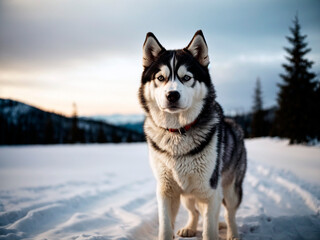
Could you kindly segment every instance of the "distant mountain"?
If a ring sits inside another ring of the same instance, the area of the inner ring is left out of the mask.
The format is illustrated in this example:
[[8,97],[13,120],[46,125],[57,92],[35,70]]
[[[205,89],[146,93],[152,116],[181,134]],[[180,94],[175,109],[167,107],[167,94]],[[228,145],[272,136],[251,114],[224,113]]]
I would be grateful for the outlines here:
[[114,125],[122,125],[130,123],[134,123],[143,122],[145,117],[144,116],[143,114],[114,114],[110,115],[101,115],[87,116],[82,118],[87,118],[100,121],[104,121]]
[[0,144],[38,144],[61,143],[78,143],[109,142],[136,142],[145,141],[144,136],[142,133],[119,126],[116,126],[102,121],[72,117],[68,117],[58,114],[44,111],[32,106],[16,101],[8,99],[0,99]]
[[117,126],[136,131],[140,133],[143,133],[143,125],[145,117],[143,114],[114,114],[112,115],[104,115],[84,116],[80,118],[85,119],[89,119],[94,120],[101,121]]

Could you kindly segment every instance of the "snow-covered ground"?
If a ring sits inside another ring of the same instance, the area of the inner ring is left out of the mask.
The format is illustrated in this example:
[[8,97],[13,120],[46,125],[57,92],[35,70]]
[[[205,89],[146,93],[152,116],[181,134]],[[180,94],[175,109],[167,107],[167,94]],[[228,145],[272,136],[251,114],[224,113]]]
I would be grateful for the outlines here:
[[[157,220],[157,205],[155,195],[155,182],[148,163],[147,145],[139,144],[114,145],[110,144],[0,147],[0,239],[98,239],[124,239],[147,240],[156,239],[158,225]],[[320,147],[288,146],[286,141],[263,138],[245,141],[248,151],[248,170],[244,185],[244,198],[237,215],[237,220],[242,239],[320,239]],[[186,222],[187,213],[181,208],[177,219],[176,230]],[[201,239],[201,223],[199,223],[198,239]],[[221,239],[225,238],[225,229],[221,229]],[[223,221],[223,209],[220,220]]]

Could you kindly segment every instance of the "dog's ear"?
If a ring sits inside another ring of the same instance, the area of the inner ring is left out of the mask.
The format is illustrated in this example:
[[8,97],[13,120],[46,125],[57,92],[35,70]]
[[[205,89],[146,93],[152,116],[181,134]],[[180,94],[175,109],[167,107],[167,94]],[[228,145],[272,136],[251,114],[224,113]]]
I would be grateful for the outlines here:
[[209,63],[208,50],[208,48],[203,34],[201,30],[198,30],[193,37],[191,41],[185,49],[191,53],[195,59],[197,59],[199,63],[203,66],[207,67]]
[[150,33],[147,33],[145,41],[143,47],[143,66],[145,67],[149,67],[156,58],[161,52],[165,51],[165,49],[159,42],[153,33],[149,32]]

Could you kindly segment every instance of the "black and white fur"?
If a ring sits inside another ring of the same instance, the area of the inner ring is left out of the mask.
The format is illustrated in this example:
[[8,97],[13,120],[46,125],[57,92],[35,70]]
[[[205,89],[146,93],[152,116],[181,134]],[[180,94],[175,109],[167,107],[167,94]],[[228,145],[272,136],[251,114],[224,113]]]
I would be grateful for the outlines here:
[[[159,214],[159,239],[171,240],[174,235],[174,224],[178,209],[181,201],[188,211],[189,219],[185,227],[179,230],[177,234],[183,237],[190,237],[195,236],[200,211],[203,219],[203,240],[218,240],[219,215],[221,203],[226,207],[225,218],[227,225],[227,239],[239,238],[235,218],[236,211],[242,200],[242,184],[246,169],[246,152],[244,144],[242,130],[233,122],[224,118],[223,111],[219,104],[215,101],[216,95],[208,70],[209,59],[207,45],[201,30],[199,30],[185,49],[167,51],[152,33],[147,34],[143,47],[143,70],[139,95],[140,102],[146,114],[144,129],[149,147],[149,151],[151,166],[157,181],[157,195]],[[171,132],[167,129],[182,129],[190,123],[194,123],[188,131]]]

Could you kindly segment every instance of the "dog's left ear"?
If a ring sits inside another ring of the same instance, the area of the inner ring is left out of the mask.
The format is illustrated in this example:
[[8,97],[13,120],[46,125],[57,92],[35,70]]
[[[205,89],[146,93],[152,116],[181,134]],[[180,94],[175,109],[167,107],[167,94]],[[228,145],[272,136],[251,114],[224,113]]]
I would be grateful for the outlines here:
[[197,59],[199,63],[203,66],[207,67],[209,63],[208,50],[208,48],[203,34],[201,30],[198,30],[193,37],[191,41],[185,49],[191,53],[195,59]]

